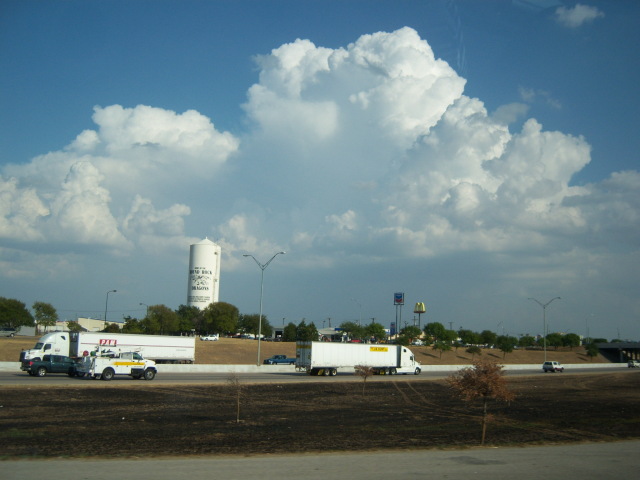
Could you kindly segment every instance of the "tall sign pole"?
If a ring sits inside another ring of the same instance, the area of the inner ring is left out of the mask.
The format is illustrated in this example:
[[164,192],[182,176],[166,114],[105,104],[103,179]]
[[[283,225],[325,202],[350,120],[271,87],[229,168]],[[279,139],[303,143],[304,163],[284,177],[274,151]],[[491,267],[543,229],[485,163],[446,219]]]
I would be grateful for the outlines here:
[[417,304],[416,302],[414,309],[414,313],[418,314],[418,326],[421,330],[421,314],[425,313],[426,312],[426,308],[424,303],[422,302],[418,302]]
[[399,332],[401,328],[401,313],[402,305],[404,305],[404,292],[395,292],[394,295],[394,304],[396,307],[396,332]]

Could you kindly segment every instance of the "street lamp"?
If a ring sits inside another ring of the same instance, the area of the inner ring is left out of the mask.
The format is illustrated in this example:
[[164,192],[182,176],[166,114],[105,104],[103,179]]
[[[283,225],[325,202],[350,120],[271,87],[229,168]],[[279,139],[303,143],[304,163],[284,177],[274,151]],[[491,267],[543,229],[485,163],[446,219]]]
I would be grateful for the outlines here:
[[118,291],[116,290],[111,290],[106,293],[105,311],[104,320],[104,328],[106,328],[107,320],[108,304],[109,294],[111,293],[115,293]]
[[146,308],[146,313],[145,318],[148,317],[148,313],[149,305],[148,305],[144,303],[139,303],[140,306],[145,306]]
[[529,300],[532,300],[539,304],[543,309],[543,338],[544,358],[545,363],[547,359],[546,352],[546,332],[547,328],[546,319],[546,307],[555,300],[562,298],[560,297],[555,297],[550,300],[544,304],[534,298],[529,298]]
[[261,279],[260,302],[259,324],[258,337],[257,365],[260,366],[261,348],[261,339],[263,303],[263,295],[264,275],[264,271],[277,255],[284,254],[287,252],[282,251],[273,255],[265,264],[261,264],[253,255],[247,254],[242,255],[245,257],[250,257],[254,260],[261,270]]

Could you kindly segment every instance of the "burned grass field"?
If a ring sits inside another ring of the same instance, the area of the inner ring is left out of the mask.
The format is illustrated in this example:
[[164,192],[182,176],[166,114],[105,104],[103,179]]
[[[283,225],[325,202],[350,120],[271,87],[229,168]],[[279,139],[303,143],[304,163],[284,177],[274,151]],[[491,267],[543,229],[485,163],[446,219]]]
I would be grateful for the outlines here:
[[[405,381],[398,377],[388,381],[367,383],[363,395],[362,382],[203,386],[164,386],[134,383],[96,388],[68,387],[4,387],[1,392],[0,425],[0,449],[3,458],[50,457],[132,457],[235,454],[301,453],[464,447],[477,446],[480,441],[481,404],[466,403],[454,397],[444,381]],[[486,445],[524,445],[592,441],[613,441],[640,437],[640,411],[637,406],[640,389],[640,373],[634,371],[614,374],[568,374],[540,375],[509,379],[509,387],[517,396],[510,404],[492,402],[488,408],[492,418],[487,430]],[[240,396],[239,422],[237,406],[238,392]]]

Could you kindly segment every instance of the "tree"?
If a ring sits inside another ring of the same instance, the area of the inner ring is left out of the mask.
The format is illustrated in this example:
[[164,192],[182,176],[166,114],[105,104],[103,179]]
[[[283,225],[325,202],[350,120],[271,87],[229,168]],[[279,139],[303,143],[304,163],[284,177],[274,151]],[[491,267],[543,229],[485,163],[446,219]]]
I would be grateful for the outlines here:
[[296,325],[292,322],[289,322],[285,327],[283,331],[283,336],[282,341],[287,342],[295,342],[297,338],[297,329]]
[[592,342],[585,346],[586,353],[588,357],[589,356],[591,362],[595,356],[596,358],[599,354],[599,349],[595,342]]
[[69,320],[71,321],[67,321],[66,325],[69,332],[79,332],[83,331],[83,327],[81,327],[77,321],[73,321]]
[[17,300],[3,297],[0,297],[0,325],[16,329],[17,330],[22,326],[34,326],[34,319],[31,313],[29,312],[24,303]]
[[260,314],[240,314],[238,322],[238,328],[242,331],[246,333],[250,333],[256,336],[261,332],[263,336],[270,337],[273,330],[265,315],[262,316],[262,325],[261,330],[259,325],[260,321]]
[[216,302],[208,305],[203,311],[203,328],[210,333],[235,333],[238,327],[239,311],[234,305],[224,302]]
[[304,318],[297,327],[296,330],[296,341],[317,341],[319,337],[318,331],[313,322],[307,325]]
[[148,313],[145,320],[150,320],[149,325],[152,326],[155,331],[147,333],[158,333],[161,335],[172,335],[179,332],[179,318],[176,312],[164,305],[153,305],[148,307]]
[[178,327],[180,332],[190,332],[194,330],[201,334],[208,333],[200,329],[202,321],[202,312],[198,307],[185,305],[184,304],[179,306],[176,312],[179,319],[179,325]]
[[157,317],[151,315],[147,315],[144,319],[140,321],[140,325],[142,328],[142,333],[150,335],[160,334],[160,326]]
[[452,330],[445,330],[445,331],[442,337],[442,341],[452,344],[457,340],[458,335],[456,331]]
[[507,382],[503,375],[502,366],[492,361],[479,361],[474,363],[473,367],[463,369],[459,371],[447,378],[447,383],[454,390],[455,394],[467,402],[471,402],[477,399],[482,400],[482,427],[481,444],[484,445],[486,433],[488,402],[491,399],[509,402],[516,397],[507,387]]
[[400,334],[405,336],[411,340],[412,341],[419,338],[422,334],[422,329],[421,331],[419,327],[411,325],[412,326],[407,326],[400,331]]
[[552,346],[556,349],[560,346],[562,346],[562,338],[563,336],[559,333],[551,333],[546,336],[546,342],[547,346]]
[[483,330],[480,334],[481,342],[482,344],[487,345],[495,345],[498,337],[497,334],[489,330]]
[[121,330],[117,323],[109,323],[103,328],[102,332],[109,333],[121,333]]
[[345,332],[350,339],[358,339],[362,340],[366,337],[365,328],[355,322],[349,322],[343,322],[340,326],[343,332]]
[[519,339],[518,344],[521,347],[530,347],[535,345],[536,341],[534,337],[530,335],[524,335]]
[[580,336],[574,333],[567,333],[569,334],[565,334],[562,338],[562,342],[563,346],[569,347],[572,351],[574,347],[576,347],[580,346],[581,341]]
[[458,332],[458,336],[463,344],[470,345],[476,345],[481,343],[481,339],[479,334],[470,330],[460,329]]
[[58,316],[55,308],[51,304],[43,302],[36,301],[32,306],[35,313],[36,333],[39,325],[46,327],[56,326],[55,325],[58,320]]
[[443,335],[444,335],[445,329],[444,325],[438,322],[431,322],[426,324],[423,330],[426,336],[433,342],[438,341],[436,340],[441,340]]
[[387,334],[385,329],[383,325],[379,323],[373,321],[365,327],[365,333],[368,338],[373,339],[376,343],[381,341],[386,340]]
[[482,352],[481,348],[476,345],[471,345],[473,346],[469,346],[465,351],[467,353],[471,354],[472,356],[472,362],[473,362],[475,355],[480,355],[483,353]]
[[135,318],[129,316],[125,318],[125,324],[123,325],[122,332],[132,334],[140,334],[144,332],[144,328],[141,321],[140,321]]
[[503,353],[503,360],[507,353],[513,352],[514,348],[518,343],[518,339],[516,337],[505,335],[501,335],[496,338],[496,345]]
[[451,351],[452,347],[451,343],[439,340],[434,343],[433,348],[434,350],[439,351],[439,355],[440,359],[442,357],[442,353],[446,351]]

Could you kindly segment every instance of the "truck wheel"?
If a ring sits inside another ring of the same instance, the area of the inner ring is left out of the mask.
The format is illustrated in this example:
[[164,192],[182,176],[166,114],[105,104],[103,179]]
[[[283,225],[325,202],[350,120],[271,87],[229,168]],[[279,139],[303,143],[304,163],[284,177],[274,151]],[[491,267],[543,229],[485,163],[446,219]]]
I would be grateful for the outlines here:
[[416,368],[414,372],[414,375],[419,375],[421,373],[421,369],[420,368]]
[[36,372],[36,375],[40,377],[44,377],[47,373],[47,369],[44,367],[39,367]]
[[107,381],[114,379],[113,378],[115,373],[113,369],[111,368],[107,368],[102,372],[101,379]]
[[330,371],[330,376],[336,376],[337,374],[337,369],[333,368],[331,368]]
[[389,374],[391,375],[395,375],[397,374],[397,370],[396,368],[392,368],[389,370]]
[[151,369],[147,369],[144,373],[144,379],[147,380],[153,380],[155,377],[156,372],[155,371]]

